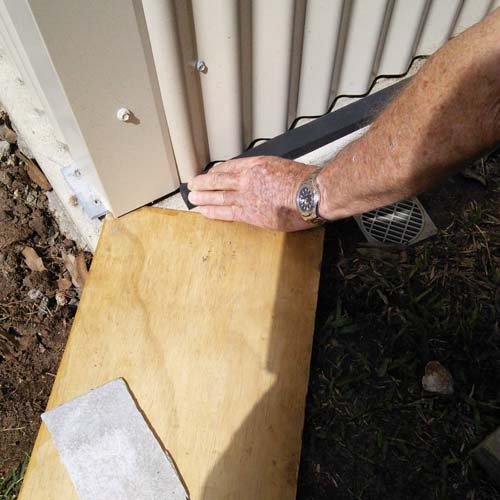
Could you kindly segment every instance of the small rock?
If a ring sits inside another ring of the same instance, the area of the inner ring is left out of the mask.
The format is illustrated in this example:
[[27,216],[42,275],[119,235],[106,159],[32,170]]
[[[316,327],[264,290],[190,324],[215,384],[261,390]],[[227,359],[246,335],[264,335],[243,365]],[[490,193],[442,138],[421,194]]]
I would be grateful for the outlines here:
[[37,301],[43,297],[43,293],[40,290],[36,289],[30,289],[27,294],[27,295],[30,300]]
[[6,158],[9,155],[10,151],[10,143],[4,140],[1,140],[0,143],[0,159]]
[[63,291],[57,291],[55,295],[55,297],[57,305],[62,306],[64,306],[67,302],[66,297]]
[[422,378],[422,386],[424,390],[433,393],[449,395],[453,393],[453,379],[451,374],[447,369],[443,367],[439,361],[429,361],[425,368],[425,374]]

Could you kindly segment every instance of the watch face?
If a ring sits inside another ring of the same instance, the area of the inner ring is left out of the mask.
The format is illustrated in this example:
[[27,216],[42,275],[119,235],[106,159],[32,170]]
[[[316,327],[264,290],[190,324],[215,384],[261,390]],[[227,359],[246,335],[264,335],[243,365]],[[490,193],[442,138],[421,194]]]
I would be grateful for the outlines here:
[[300,189],[298,196],[298,203],[300,211],[306,213],[311,212],[314,206],[314,194],[312,190],[306,186],[305,186]]

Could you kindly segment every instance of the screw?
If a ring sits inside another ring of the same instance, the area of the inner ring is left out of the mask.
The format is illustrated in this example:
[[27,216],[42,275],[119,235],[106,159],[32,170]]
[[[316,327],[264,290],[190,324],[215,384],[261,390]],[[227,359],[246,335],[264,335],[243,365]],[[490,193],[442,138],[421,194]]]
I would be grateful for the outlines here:
[[117,111],[116,115],[117,119],[121,121],[126,122],[130,120],[131,114],[130,110],[126,108],[121,108]]
[[78,169],[77,168],[74,172],[75,177],[81,177],[81,171]]
[[100,205],[100,200],[96,198],[96,199],[93,200],[94,205]]
[[202,73],[207,73],[208,69],[207,65],[206,65],[205,61],[201,60],[198,60],[196,63],[196,70]]

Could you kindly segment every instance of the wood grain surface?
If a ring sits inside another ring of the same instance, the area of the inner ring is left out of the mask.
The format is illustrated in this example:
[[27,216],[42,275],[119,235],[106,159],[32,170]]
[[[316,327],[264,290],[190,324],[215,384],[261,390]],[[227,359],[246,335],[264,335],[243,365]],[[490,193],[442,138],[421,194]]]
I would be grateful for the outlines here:
[[[271,232],[241,224],[209,221],[194,213],[145,208],[118,219],[106,220],[48,405],[49,409],[120,376],[125,379],[145,416],[162,444],[171,454],[193,500],[293,500],[295,495],[323,241],[323,229],[291,234]],[[72,500],[78,498],[46,428],[42,424],[20,495],[20,500]]]

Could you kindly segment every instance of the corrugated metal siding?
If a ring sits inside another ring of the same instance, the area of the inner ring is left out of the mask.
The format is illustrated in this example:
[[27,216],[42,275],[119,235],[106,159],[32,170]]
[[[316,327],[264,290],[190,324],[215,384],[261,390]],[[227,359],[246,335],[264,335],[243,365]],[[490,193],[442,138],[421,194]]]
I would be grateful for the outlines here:
[[[187,179],[209,161],[225,159],[237,154],[255,139],[272,137],[285,131],[296,117],[321,115],[327,111],[337,95],[362,95],[367,93],[376,75],[405,74],[414,56],[431,54],[448,39],[481,19],[500,3],[496,0],[194,0],[190,3],[179,0],[143,0],[174,149],[181,178]],[[202,100],[197,93],[196,84],[186,85],[186,71],[190,79],[199,78]],[[194,32],[188,37],[178,26],[192,24]],[[203,60],[207,67],[206,72],[196,72],[196,60]],[[204,127],[207,148],[193,145],[202,139]]]
[[[118,0],[102,2],[97,0],[0,0],[1,46],[38,99],[70,151],[91,192],[97,192],[115,214],[121,214],[176,190],[179,178],[187,181],[209,162],[233,157],[253,143],[285,132],[297,118],[324,115],[338,96],[361,96],[368,91],[377,75],[403,75],[416,55],[430,55],[448,39],[484,17],[490,11],[500,5],[500,0]],[[126,105],[138,118],[136,123],[123,123],[116,119],[116,110]]]

